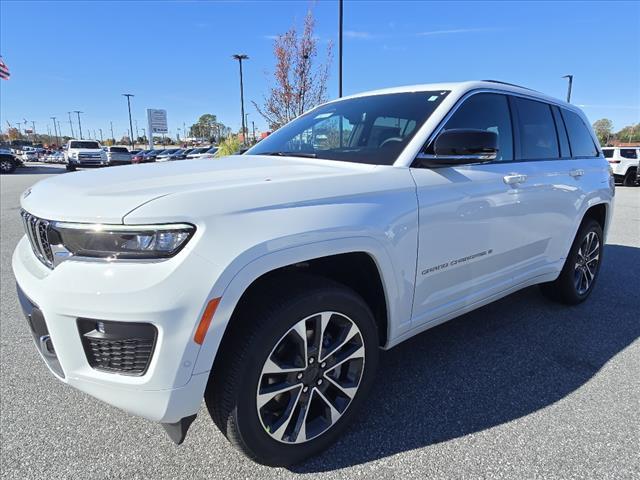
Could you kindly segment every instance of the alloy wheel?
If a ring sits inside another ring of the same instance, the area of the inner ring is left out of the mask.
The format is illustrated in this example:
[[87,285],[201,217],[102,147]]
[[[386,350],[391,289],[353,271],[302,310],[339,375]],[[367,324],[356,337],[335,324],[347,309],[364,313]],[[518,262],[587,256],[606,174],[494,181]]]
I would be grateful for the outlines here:
[[258,415],[265,431],[276,441],[291,444],[300,444],[317,437],[328,430],[342,417],[356,394],[363,374],[365,359],[365,351],[362,334],[355,322],[341,313],[326,311],[301,319],[282,336],[265,361],[259,378],[256,400]]
[[0,162],[0,171],[5,172],[9,172],[12,170],[13,166],[12,162],[8,160],[3,160],[1,161]]
[[596,275],[600,254],[600,241],[598,235],[593,231],[589,231],[583,240],[577,253],[576,263],[574,269],[574,280],[577,293],[580,295],[586,294],[592,285]]

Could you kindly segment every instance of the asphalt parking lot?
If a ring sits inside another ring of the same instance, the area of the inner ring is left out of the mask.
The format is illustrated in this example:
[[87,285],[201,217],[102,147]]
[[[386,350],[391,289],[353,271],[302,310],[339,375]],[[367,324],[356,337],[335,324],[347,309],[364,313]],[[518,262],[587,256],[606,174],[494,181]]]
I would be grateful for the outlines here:
[[91,478],[216,479],[313,477],[319,479],[356,478],[397,479],[452,478],[592,478],[640,478],[640,188],[617,188],[615,214],[598,285],[587,303],[570,309],[545,300],[534,286],[416,337],[382,355],[377,385],[354,427],[333,447],[320,456],[292,469],[271,469],[254,464],[236,453],[212,424],[203,406],[183,445],[176,448],[159,425],[126,414],[85,395],[54,379],[38,356],[18,306],[10,264],[12,251],[23,233],[19,215],[19,193],[50,174],[64,174],[64,166],[32,165],[0,178],[1,239],[0,374],[0,449],[2,478]]

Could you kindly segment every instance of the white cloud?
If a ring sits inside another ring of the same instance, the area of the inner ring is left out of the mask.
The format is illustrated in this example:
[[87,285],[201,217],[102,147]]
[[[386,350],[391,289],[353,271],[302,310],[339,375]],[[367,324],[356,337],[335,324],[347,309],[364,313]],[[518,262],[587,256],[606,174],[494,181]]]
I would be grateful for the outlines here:
[[502,29],[490,28],[461,28],[459,29],[451,29],[439,30],[425,31],[416,33],[416,36],[429,36],[442,35],[455,34],[466,33],[487,32],[498,31]]
[[359,39],[373,39],[374,35],[368,32],[364,31],[345,30],[344,32],[344,36],[348,38]]

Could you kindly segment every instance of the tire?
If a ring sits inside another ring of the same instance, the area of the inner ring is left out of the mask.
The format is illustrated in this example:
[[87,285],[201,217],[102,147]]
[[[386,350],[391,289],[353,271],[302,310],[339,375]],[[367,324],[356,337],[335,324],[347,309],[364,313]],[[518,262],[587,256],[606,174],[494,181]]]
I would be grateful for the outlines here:
[[[542,292],[550,299],[569,305],[576,305],[586,300],[591,293],[596,283],[602,261],[604,246],[602,229],[599,223],[592,219],[585,219],[578,231],[559,277],[555,281],[541,285]],[[593,239],[597,240],[597,244],[594,248]],[[587,257],[582,256],[587,249]],[[591,238],[592,244],[588,243]]]
[[4,159],[0,159],[0,173],[3,174],[9,174],[14,172],[16,168],[16,162],[12,161],[13,160],[2,158]]
[[627,187],[631,187],[636,185],[636,170],[634,169],[629,169],[629,170],[625,176],[623,181],[623,185]]
[[72,165],[67,164],[66,166],[66,170],[70,172],[76,171],[76,167]]
[[[343,285],[316,276],[296,275],[282,282],[272,281],[271,286],[252,296],[235,312],[215,363],[205,395],[206,405],[213,420],[232,445],[254,461],[268,466],[285,466],[295,464],[329,447],[350,423],[365,400],[374,380],[378,357],[378,332],[372,313],[361,297]],[[307,368],[303,368],[304,362],[301,352],[301,327],[309,339]],[[272,382],[290,389],[278,395],[264,394]],[[269,373],[270,365],[277,372],[285,364],[294,369],[283,373]],[[315,341],[322,342],[319,358],[314,361]],[[352,358],[332,367],[342,357]],[[316,337],[316,331],[323,331],[325,336]],[[333,409],[329,407],[327,398],[332,398]],[[341,388],[346,388],[353,396],[348,396]],[[282,362],[283,358],[291,359],[290,363]],[[300,415],[305,409],[308,416]]]

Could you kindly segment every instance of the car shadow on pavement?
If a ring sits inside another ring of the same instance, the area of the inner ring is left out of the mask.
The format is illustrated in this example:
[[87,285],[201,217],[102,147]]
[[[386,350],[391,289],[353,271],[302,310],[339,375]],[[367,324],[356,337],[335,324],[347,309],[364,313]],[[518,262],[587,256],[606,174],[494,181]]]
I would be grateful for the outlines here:
[[290,470],[300,473],[329,471],[363,463],[467,435],[517,419],[557,402],[586,383],[612,358],[640,336],[639,308],[637,275],[640,262],[640,248],[616,245],[607,245],[600,276],[592,296],[582,305],[571,307],[556,304],[545,299],[536,287],[529,288],[430,330],[382,354],[376,383],[357,421],[337,443],[324,453]]
[[56,165],[29,165],[25,166],[19,167],[11,174],[13,175],[47,175],[67,173],[64,166]]

